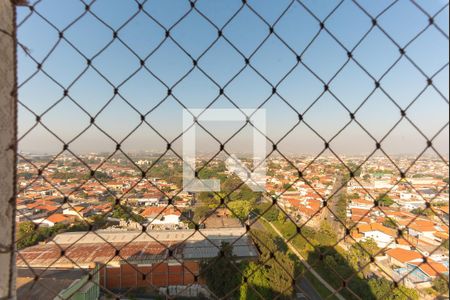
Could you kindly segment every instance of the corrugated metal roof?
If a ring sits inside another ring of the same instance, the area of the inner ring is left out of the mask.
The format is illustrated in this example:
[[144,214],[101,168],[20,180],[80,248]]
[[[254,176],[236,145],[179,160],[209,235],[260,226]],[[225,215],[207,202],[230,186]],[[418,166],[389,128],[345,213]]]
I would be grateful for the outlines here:
[[[58,267],[86,267],[93,262],[106,263],[120,263],[124,261],[131,263],[153,263],[163,261],[169,257],[169,248],[172,252],[174,257],[180,260],[194,260],[217,257],[221,243],[226,242],[234,245],[233,254],[239,258],[249,258],[257,256],[257,251],[243,229],[219,229],[217,230],[202,230],[201,234],[194,231],[179,231],[149,232],[149,235],[138,232],[99,232],[101,238],[93,233],[80,232],[76,233],[64,233],[56,236],[53,241],[47,244],[30,247],[20,251],[17,261],[18,266],[45,267],[49,266]],[[65,250],[64,257],[61,257],[61,249]],[[119,256],[116,256],[116,249],[120,249]]]

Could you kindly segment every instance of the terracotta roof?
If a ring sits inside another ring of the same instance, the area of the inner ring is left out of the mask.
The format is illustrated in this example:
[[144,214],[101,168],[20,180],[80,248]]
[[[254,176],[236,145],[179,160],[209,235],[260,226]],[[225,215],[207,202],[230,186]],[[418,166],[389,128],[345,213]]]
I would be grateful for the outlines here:
[[58,210],[59,208],[58,206],[46,205],[38,205],[40,206],[36,206],[32,209],[45,211],[49,212],[53,212]]
[[351,218],[352,221],[362,224],[360,223],[364,223],[369,224],[371,221],[371,219],[367,217],[362,217],[362,215],[353,215]]
[[78,212],[80,212],[84,210],[86,208],[82,206],[74,206],[73,209],[74,210]]
[[367,215],[365,214],[370,215],[367,213],[371,211],[367,209],[352,208],[351,211],[352,215]]
[[55,224],[58,223],[64,222],[69,220],[70,218],[62,214],[54,214],[45,219]]
[[450,239],[449,238],[449,234],[444,232],[437,232],[433,233],[433,235],[444,240]]
[[397,235],[395,230],[389,228],[382,225],[383,224],[376,223],[372,223],[365,225],[367,224],[360,225],[357,227],[360,233],[363,233],[373,231],[377,231],[382,232],[390,236],[396,237]]
[[413,223],[408,226],[408,227],[416,231],[421,232],[436,232],[437,230],[432,222],[429,222],[432,224],[420,224],[416,222]]
[[400,248],[394,248],[396,249],[391,249],[386,252],[387,255],[403,263],[404,263],[419,259],[422,259],[423,257],[419,252],[408,250]]
[[181,213],[177,210],[173,208],[159,207],[147,207],[144,211],[140,213],[140,215],[146,218],[160,215],[161,216],[170,215],[174,215],[181,216]]
[[441,274],[447,273],[448,271],[447,267],[445,266],[441,263],[436,262],[432,260],[427,260],[429,261],[425,263],[423,262],[411,262],[410,264],[416,265],[417,266],[426,274],[431,277],[435,277]]
[[397,240],[396,238],[396,242],[398,245],[411,246],[411,243],[406,240],[407,239],[402,238],[398,238]]
[[374,201],[371,201],[363,199],[354,199],[350,201],[353,203],[357,203],[361,204],[374,206]]
[[57,204],[52,201],[48,201],[45,199],[38,199],[32,203],[25,205],[28,206],[26,207],[31,209],[40,206],[58,206]]

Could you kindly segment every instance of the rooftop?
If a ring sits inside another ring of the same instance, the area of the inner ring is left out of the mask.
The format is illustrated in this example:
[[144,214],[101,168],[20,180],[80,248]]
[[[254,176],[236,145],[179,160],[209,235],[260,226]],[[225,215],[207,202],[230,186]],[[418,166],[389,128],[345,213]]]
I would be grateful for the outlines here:
[[[235,228],[231,229],[203,230],[197,232],[193,230],[148,232],[148,234],[140,232],[97,232],[98,236],[91,232],[64,233],[56,236],[53,241],[21,250],[17,262],[18,266],[44,267],[50,265],[55,268],[81,267],[88,268],[94,263],[115,264],[120,264],[126,261],[132,263],[155,263],[174,258],[180,261],[185,260],[198,260],[216,257],[222,242],[233,244],[233,254],[238,258],[250,258],[257,257],[257,251],[243,228]],[[169,250],[172,251],[173,257],[169,256]],[[61,250],[65,251],[61,258]]]

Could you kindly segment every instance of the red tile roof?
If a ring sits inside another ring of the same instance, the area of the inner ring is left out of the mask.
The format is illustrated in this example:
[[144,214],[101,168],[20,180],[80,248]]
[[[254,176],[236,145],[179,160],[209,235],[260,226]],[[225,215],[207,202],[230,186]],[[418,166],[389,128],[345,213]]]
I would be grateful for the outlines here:
[[419,253],[415,251],[408,250],[400,248],[395,248],[397,249],[391,249],[386,252],[387,255],[403,263],[409,262],[415,260],[423,258],[423,256]]

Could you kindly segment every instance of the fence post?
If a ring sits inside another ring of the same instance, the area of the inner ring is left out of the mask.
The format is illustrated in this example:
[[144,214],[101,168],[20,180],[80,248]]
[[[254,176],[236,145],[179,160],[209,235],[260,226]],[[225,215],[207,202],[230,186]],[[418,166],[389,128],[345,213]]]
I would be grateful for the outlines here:
[[15,239],[14,235],[15,227],[15,202],[16,146],[16,66],[15,33],[15,10],[14,5],[11,0],[0,0],[0,267],[0,299],[15,299],[16,282],[15,281]]

